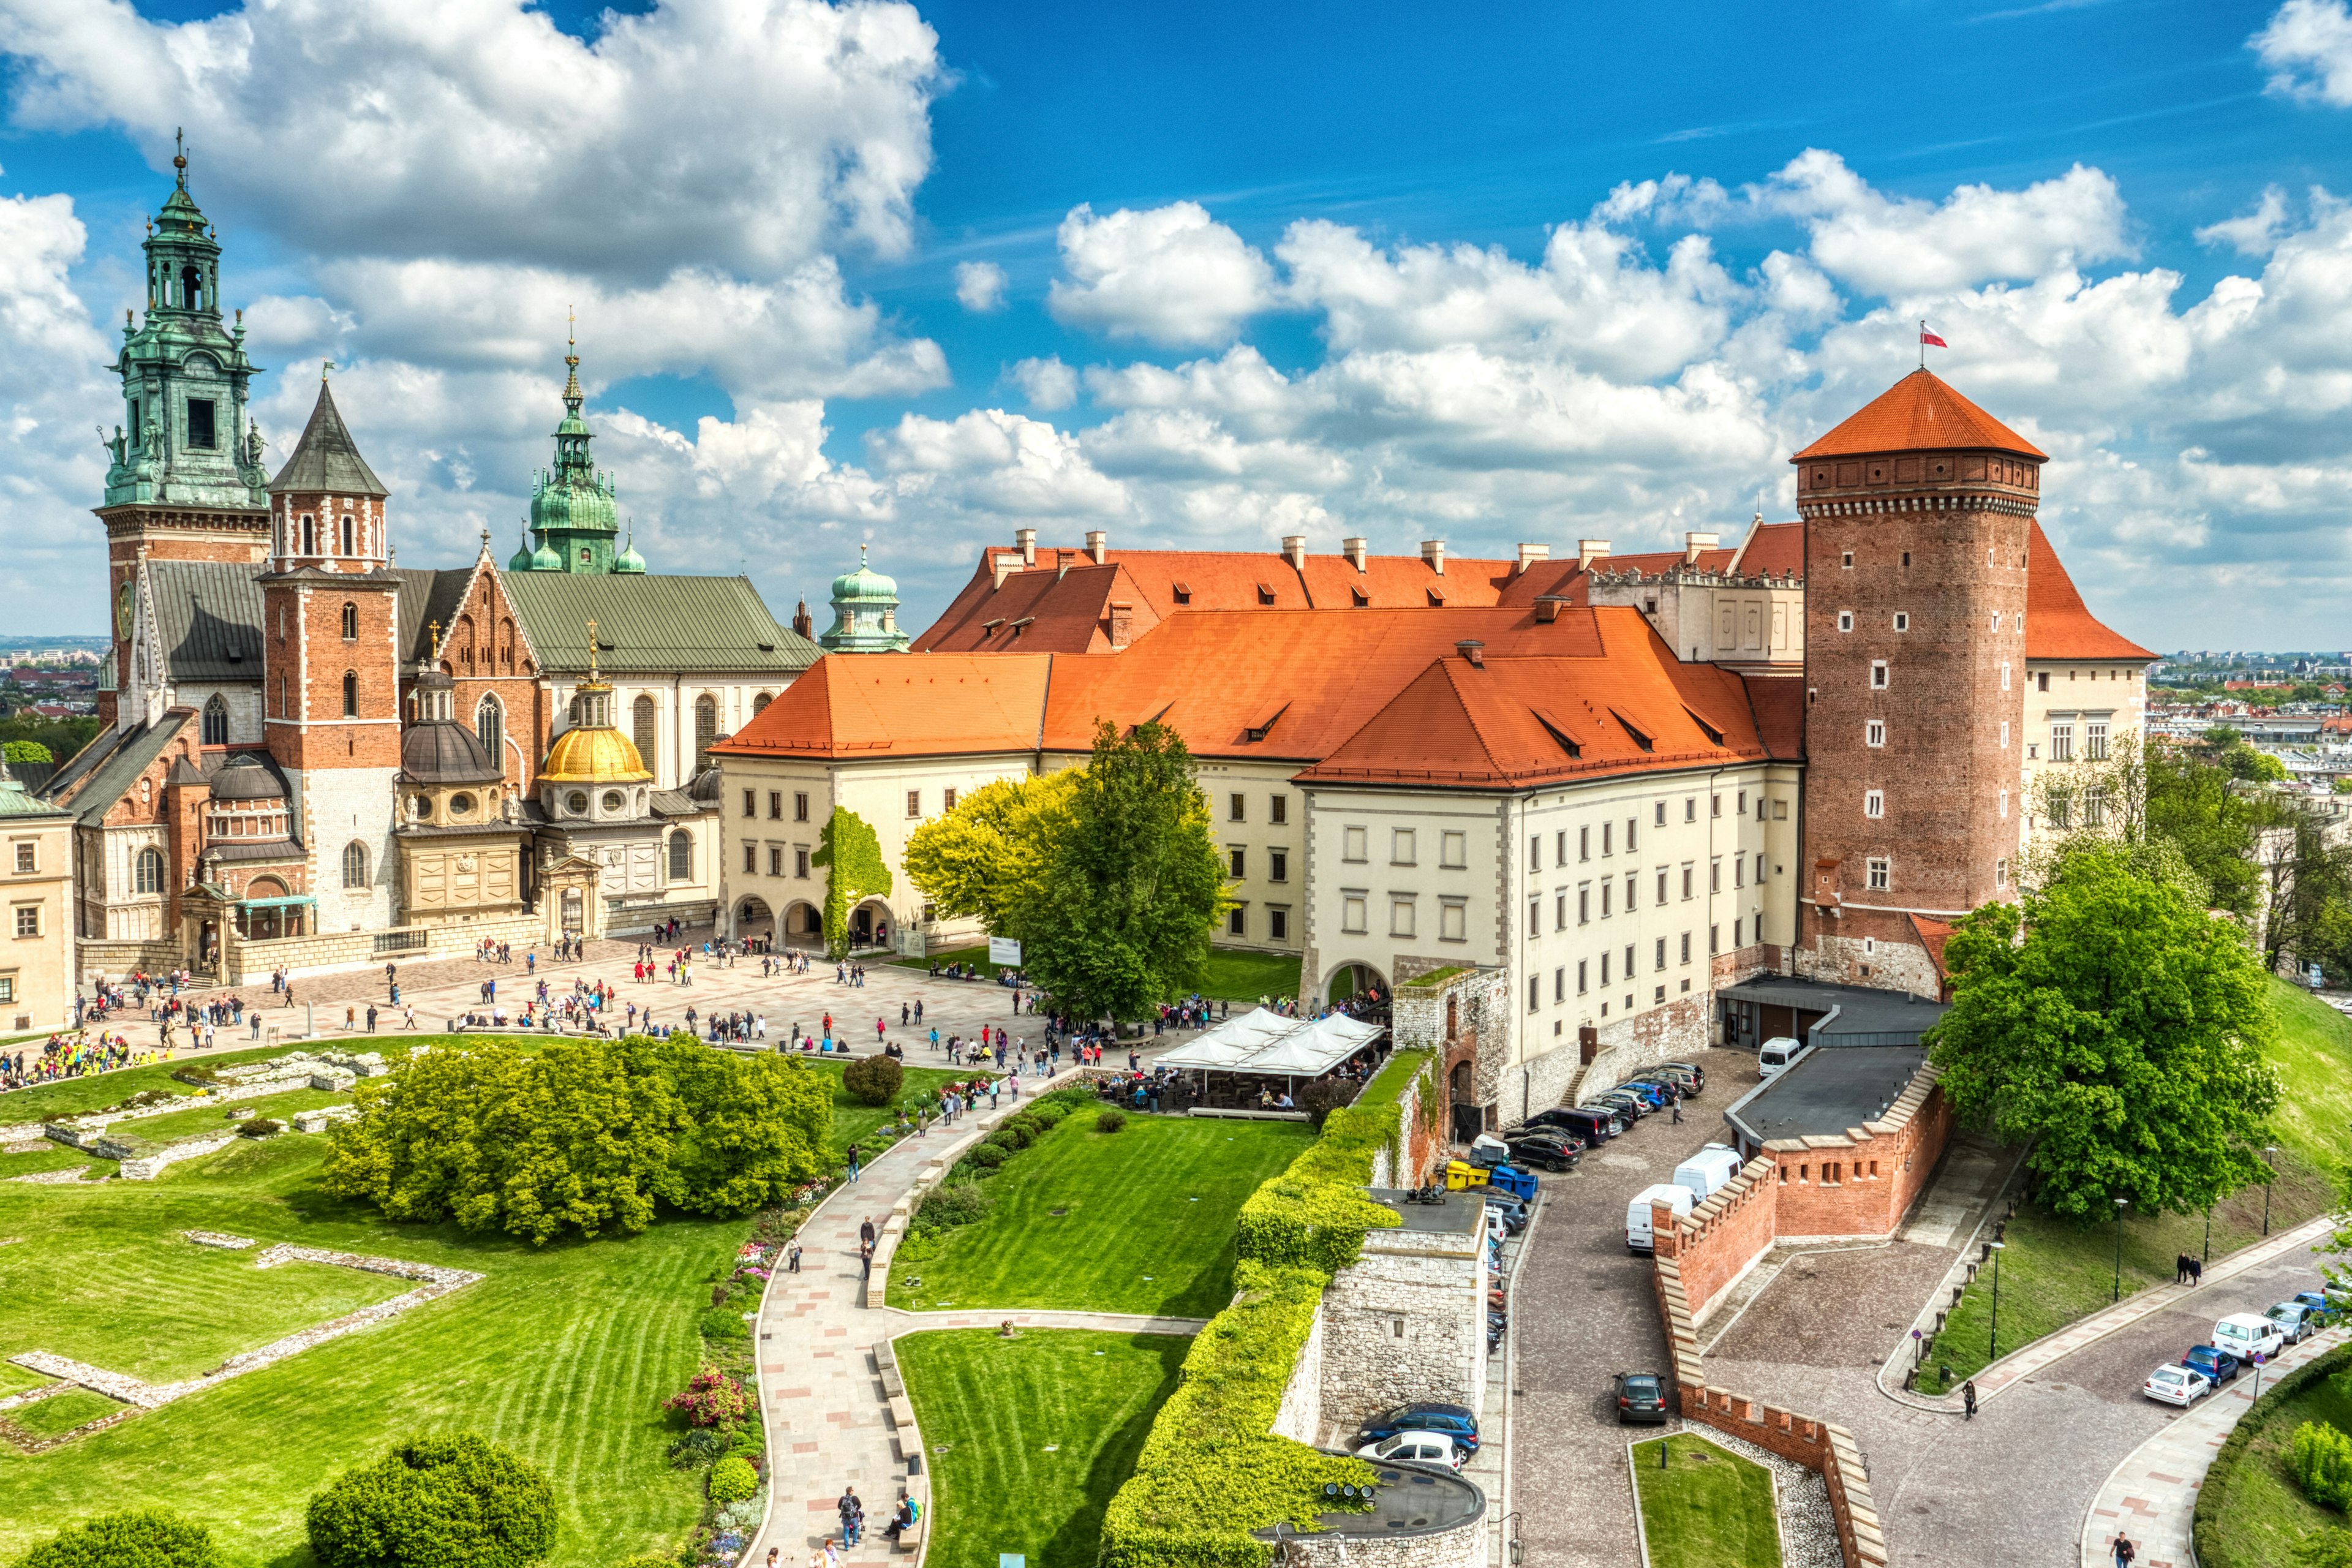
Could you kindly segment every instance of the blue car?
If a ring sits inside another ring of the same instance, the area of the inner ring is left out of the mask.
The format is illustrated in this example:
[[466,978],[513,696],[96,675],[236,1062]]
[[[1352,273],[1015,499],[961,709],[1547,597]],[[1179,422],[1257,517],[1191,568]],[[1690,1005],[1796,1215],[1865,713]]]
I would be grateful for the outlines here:
[[1654,1109],[1664,1107],[1666,1101],[1666,1093],[1662,1086],[1636,1079],[1612,1086],[1611,1092],[1623,1092],[1637,1095]]
[[1452,1437],[1457,1446],[1475,1455],[1479,1444],[1476,1417],[1467,1407],[1452,1404],[1422,1402],[1396,1405],[1367,1418],[1349,1446],[1351,1450],[1384,1439],[1402,1431],[1438,1432]]
[[2321,1327],[2327,1326],[2343,1314],[2344,1303],[2342,1298],[2321,1291],[2302,1291],[2295,1294],[2291,1300],[2313,1310]]
[[2194,1346],[2182,1359],[2180,1364],[2204,1375],[2216,1389],[2235,1378],[2242,1369],[2242,1363],[2235,1355],[2209,1344]]

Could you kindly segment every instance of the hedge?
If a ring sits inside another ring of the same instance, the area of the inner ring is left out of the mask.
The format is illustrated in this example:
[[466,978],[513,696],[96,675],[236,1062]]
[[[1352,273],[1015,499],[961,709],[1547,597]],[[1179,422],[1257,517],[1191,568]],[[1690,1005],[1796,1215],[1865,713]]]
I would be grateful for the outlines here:
[[511,1451],[476,1435],[412,1438],[375,1463],[348,1471],[310,1500],[306,1521],[311,1553],[322,1568],[436,1568],[460,1561],[474,1568],[520,1568],[549,1556],[556,1533],[553,1488],[545,1473]]
[[227,1568],[227,1560],[213,1541],[208,1528],[164,1510],[146,1509],[105,1515],[84,1521],[33,1549],[23,1560],[23,1568]]
[[1355,1263],[1368,1231],[1402,1224],[1395,1211],[1370,1200],[1364,1192],[1372,1176],[1374,1153],[1383,1149],[1399,1152],[1397,1104],[1412,1080],[1434,1063],[1430,1053],[1399,1050],[1392,1057],[1353,1105],[1330,1112],[1319,1137],[1282,1173],[1261,1185],[1244,1205],[1238,1219],[1240,1257],[1276,1266],[1306,1266],[1330,1275]]
[[757,1473],[747,1458],[729,1457],[719,1461],[710,1471],[707,1484],[708,1495],[712,1501],[722,1505],[745,1500],[756,1495],[759,1486]]
[[2192,1532],[2196,1559],[2207,1568],[2229,1568],[2240,1560],[2218,1528],[2231,1489],[2239,1481],[2248,1446],[2279,1407],[2317,1381],[2352,1368],[2352,1343],[2342,1344],[2283,1377],[2263,1391],[2259,1402],[2240,1418],[2214,1457],[2198,1495],[2193,1516]]

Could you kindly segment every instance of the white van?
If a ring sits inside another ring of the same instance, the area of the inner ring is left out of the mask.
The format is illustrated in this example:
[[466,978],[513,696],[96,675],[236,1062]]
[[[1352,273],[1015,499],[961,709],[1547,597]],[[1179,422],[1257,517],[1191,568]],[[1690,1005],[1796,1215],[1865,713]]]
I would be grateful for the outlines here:
[[1759,1050],[1759,1073],[1762,1078],[1769,1079],[1782,1071],[1800,1056],[1805,1047],[1799,1040],[1789,1037],[1781,1037],[1765,1040]]
[[1694,1194],[1689,1187],[1670,1184],[1657,1184],[1646,1188],[1629,1203],[1626,1224],[1629,1253],[1646,1254],[1654,1252],[1653,1202],[1666,1204],[1677,1218],[1688,1215],[1695,1205]]
[[2284,1336],[2278,1324],[2268,1318],[2250,1313],[2225,1316],[2216,1323],[2211,1343],[2249,1364],[2252,1356],[2259,1352],[2267,1359],[2273,1358],[2285,1347]]
[[1675,1168],[1672,1176],[1673,1183],[1688,1190],[1696,1202],[1703,1202],[1738,1175],[1744,1163],[1737,1151],[1726,1145],[1710,1143]]

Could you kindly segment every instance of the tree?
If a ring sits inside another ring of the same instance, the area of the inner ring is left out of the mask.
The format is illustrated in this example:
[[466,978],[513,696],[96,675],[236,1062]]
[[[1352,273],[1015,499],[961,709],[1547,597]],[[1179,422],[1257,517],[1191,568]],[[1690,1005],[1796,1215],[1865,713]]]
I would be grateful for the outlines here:
[[829,954],[836,960],[846,955],[849,943],[849,915],[867,896],[887,896],[893,891],[893,878],[882,856],[877,832],[853,811],[836,805],[821,832],[819,847],[812,857],[812,864],[827,869],[827,890],[822,919]]
[[2281,805],[2268,792],[2240,790],[2230,772],[2197,751],[2174,752],[2152,745],[2146,751],[2147,831],[2174,840],[2194,871],[2206,882],[2212,905],[2251,920],[2257,909],[2261,875],[2253,856],[2257,834],[2277,823]]
[[22,1568],[227,1568],[227,1560],[214,1542],[208,1528],[161,1509],[142,1509],[100,1516],[82,1521],[35,1548],[23,1559]]
[[2299,800],[2276,801],[2275,822],[2255,837],[2261,941],[2267,967],[2275,972],[2284,954],[2294,953],[2299,960],[2332,963],[2341,972],[2352,955],[2352,845],[2331,842],[2326,822]]
[[903,1087],[904,1070],[900,1063],[893,1058],[877,1054],[854,1058],[844,1070],[844,1086],[850,1095],[864,1104],[877,1107],[888,1105]]
[[1927,1037],[1957,1116],[2012,1143],[2032,1142],[2029,1161],[2048,1209],[2081,1221],[2108,1215],[2117,1196],[2147,1212],[2196,1212],[2268,1173],[2257,1153],[2280,1089],[2261,1052],[2276,1032],[2263,969],[2232,922],[2210,917],[2179,882],[2153,876],[2127,847],[2086,845],[2074,850],[2021,905],[1990,903],[1961,921],[1946,950],[1955,1004]]
[[910,881],[941,915],[956,918],[978,917],[990,933],[1020,938],[1019,921],[1038,905],[1047,845],[1066,819],[1080,770],[1066,770],[1049,774],[992,782],[962,796],[951,810],[919,827],[909,837],[902,861]]
[[0,743],[0,760],[8,763],[47,763],[54,762],[55,758],[49,748],[38,742],[28,740],[10,740]]
[[375,1463],[347,1471],[310,1503],[307,1521],[310,1547],[320,1568],[522,1568],[551,1554],[556,1524],[552,1486],[545,1473],[515,1453],[473,1434],[410,1439]]
[[742,1057],[712,1049],[685,1036],[558,1041],[528,1057],[498,1041],[416,1056],[388,1076],[363,1080],[354,1094],[362,1114],[331,1129],[321,1180],[331,1193],[370,1199],[393,1219],[454,1220],[465,1230],[501,1230],[542,1244],[562,1231],[637,1233],[653,1221],[658,1203],[696,1213],[742,1213],[781,1200],[826,1168],[831,1121],[831,1087],[805,1062],[773,1056]]
[[1154,1004],[1195,985],[1204,967],[1214,922],[1227,907],[1223,860],[1210,830],[1208,802],[1193,780],[1192,758],[1179,735],[1156,722],[1139,725],[1123,738],[1106,721],[1097,728],[1091,762],[1071,787],[1067,815],[1049,837],[1035,897],[1017,921],[1027,973],[1061,1005],[1082,1017],[1137,1018]]

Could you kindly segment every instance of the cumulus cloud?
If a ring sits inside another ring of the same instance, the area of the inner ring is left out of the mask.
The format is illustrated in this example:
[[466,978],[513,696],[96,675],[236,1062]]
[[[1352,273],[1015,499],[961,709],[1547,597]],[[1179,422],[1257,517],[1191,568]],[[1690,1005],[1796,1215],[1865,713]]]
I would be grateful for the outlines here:
[[2267,90],[2296,100],[2352,108],[2352,10],[2344,0],[2287,0],[2249,43],[2270,71]]
[[957,300],[965,310],[978,313],[992,312],[1002,308],[1008,281],[1005,270],[995,263],[984,261],[965,261],[958,264],[954,269]]
[[1065,272],[1049,289],[1048,306],[1056,320],[1118,338],[1137,338],[1167,347],[1230,342],[1245,320],[1274,303],[1274,274],[1262,256],[1196,203],[1182,201],[1141,212],[1123,208],[1098,217],[1087,204],[1071,210],[1059,227],[1057,242]]
[[2242,255],[2258,256],[2268,254],[2288,222],[2286,196],[2283,189],[2274,184],[2266,187],[2252,212],[2195,229],[2193,237],[2208,247],[2228,246]]
[[1032,407],[1047,412],[1057,411],[1074,405],[1078,395],[1079,382],[1077,372],[1055,356],[1021,360],[1007,372],[1008,379],[1020,389]]
[[997,409],[974,409],[949,422],[908,414],[895,427],[871,433],[866,442],[873,465],[894,481],[898,496],[921,498],[958,510],[976,508],[1011,517],[1075,518],[1115,516],[1126,510],[1129,500],[1124,488],[1097,471],[1083,454],[1076,438],[1051,425]]

